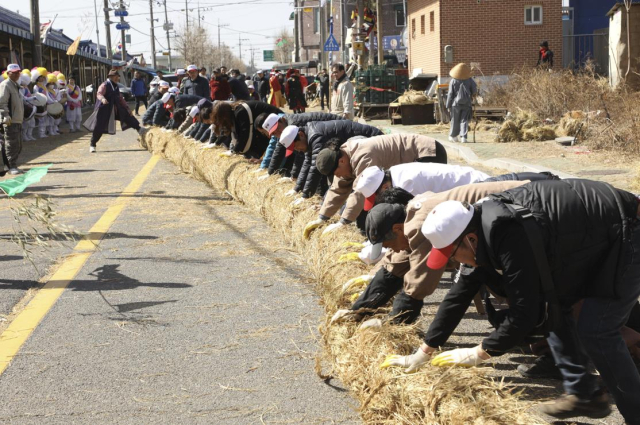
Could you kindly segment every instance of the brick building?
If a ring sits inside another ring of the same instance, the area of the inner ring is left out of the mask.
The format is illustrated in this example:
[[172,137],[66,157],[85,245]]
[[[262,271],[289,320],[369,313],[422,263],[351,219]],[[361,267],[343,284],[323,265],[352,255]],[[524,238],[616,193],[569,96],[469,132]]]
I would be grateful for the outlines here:
[[[461,62],[471,63],[479,69],[474,72],[474,76],[483,76],[506,75],[524,66],[536,66],[540,41],[547,40],[555,55],[554,62],[556,68],[562,67],[562,1],[555,0],[407,0],[407,19],[409,27],[408,40],[409,71],[413,74],[436,74],[442,78],[446,79],[451,68]],[[448,64],[445,60],[445,46],[450,46],[451,60]]]
[[[297,14],[300,28],[300,57],[301,61],[317,60],[321,49],[326,40],[320,40],[320,12],[317,7],[320,2],[316,0],[299,0],[299,6],[303,8],[311,8],[306,11],[302,8],[302,12]],[[344,43],[348,28],[352,25],[351,15],[355,8],[355,0],[334,0],[331,7],[334,26],[334,35],[341,48],[340,52],[332,52],[331,62],[345,62]],[[402,0],[382,0],[382,32],[384,36],[396,36],[401,34],[405,26],[405,12]],[[371,7],[376,8],[373,2]],[[351,40],[347,40],[348,45]]]

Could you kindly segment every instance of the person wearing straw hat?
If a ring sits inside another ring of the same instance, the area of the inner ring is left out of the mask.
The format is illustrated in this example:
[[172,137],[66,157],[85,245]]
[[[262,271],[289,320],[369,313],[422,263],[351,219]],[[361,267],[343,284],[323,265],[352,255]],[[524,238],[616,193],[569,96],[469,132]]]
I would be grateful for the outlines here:
[[2,154],[6,157],[10,175],[16,175],[24,172],[17,167],[17,161],[22,148],[22,125],[24,117],[24,104],[23,98],[20,93],[20,86],[18,82],[21,74],[21,68],[16,64],[9,64],[7,68],[7,74],[8,78],[0,83],[0,121],[2,124],[4,132],[4,141],[2,145]]
[[458,136],[461,143],[466,143],[469,126],[469,123],[472,117],[472,106],[473,98],[477,93],[477,87],[475,82],[471,77],[471,67],[465,63],[461,63],[452,68],[449,74],[452,79],[449,84],[449,88],[446,105],[451,117],[449,141],[454,142],[458,141]]
[[[609,397],[600,386],[598,377],[588,371],[592,362],[627,423],[637,424],[640,418],[640,375],[620,333],[640,295],[640,200],[634,194],[617,189],[606,183],[579,179],[567,179],[559,181],[538,181],[491,196],[483,202],[472,205],[455,201],[448,201],[438,205],[427,217],[420,231],[433,245],[426,265],[434,269],[443,268],[450,259],[474,268],[466,277],[455,283],[440,306],[422,345],[413,356],[389,358],[386,364],[399,366],[425,364],[454,331],[470,301],[483,284],[508,300],[509,312],[497,329],[478,346],[447,351],[436,356],[431,365],[473,367],[502,354],[522,342],[524,336],[546,319],[549,333],[547,340],[564,380],[565,395],[539,407],[543,413],[562,419],[583,416],[600,419],[610,414]],[[573,318],[573,306],[580,299],[584,300],[578,318]]]

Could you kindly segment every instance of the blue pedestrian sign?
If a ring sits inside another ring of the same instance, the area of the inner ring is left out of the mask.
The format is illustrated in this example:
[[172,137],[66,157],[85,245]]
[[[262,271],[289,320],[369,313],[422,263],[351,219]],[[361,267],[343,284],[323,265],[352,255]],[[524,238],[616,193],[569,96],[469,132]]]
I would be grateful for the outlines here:
[[329,37],[324,45],[324,51],[328,52],[335,51],[339,51],[340,49],[339,45],[333,34],[330,34]]

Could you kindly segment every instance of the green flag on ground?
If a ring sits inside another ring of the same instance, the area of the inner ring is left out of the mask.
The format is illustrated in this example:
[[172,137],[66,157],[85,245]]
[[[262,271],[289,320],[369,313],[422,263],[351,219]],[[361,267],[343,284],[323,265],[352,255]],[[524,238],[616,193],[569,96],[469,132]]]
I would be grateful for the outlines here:
[[30,185],[39,182],[47,173],[49,168],[52,164],[42,167],[36,167],[32,168],[22,175],[11,179],[0,182],[0,188],[10,197],[11,197],[22,192]]

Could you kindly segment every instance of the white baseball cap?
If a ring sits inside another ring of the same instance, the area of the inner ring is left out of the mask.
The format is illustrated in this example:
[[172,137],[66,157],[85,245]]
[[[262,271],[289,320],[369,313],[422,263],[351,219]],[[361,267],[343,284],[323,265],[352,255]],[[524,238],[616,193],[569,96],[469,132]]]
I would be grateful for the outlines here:
[[254,88],[254,87],[253,83],[249,80],[245,80],[245,82],[248,88]]
[[270,136],[276,131],[278,127],[279,115],[274,113],[271,113],[265,120],[262,126],[262,128],[268,132]]
[[193,70],[198,71],[198,69],[196,65],[195,65],[192,64],[187,67],[187,72]]
[[177,69],[176,71],[176,75],[182,75],[186,74],[186,73],[185,69]]
[[355,188],[355,191],[360,192],[365,198],[365,203],[364,207],[365,211],[369,211],[375,205],[376,193],[383,181],[384,177],[384,173],[383,169],[377,166],[376,166],[366,168],[358,178],[358,181]]
[[422,233],[431,243],[433,247],[427,259],[427,266],[432,269],[437,270],[443,268],[448,261],[454,248],[453,244],[457,238],[461,235],[473,217],[474,211],[473,206],[465,207],[461,202],[450,200],[437,205],[428,215],[421,229]]
[[21,70],[20,66],[16,64],[9,64],[7,68],[7,72],[20,72]]
[[162,87],[170,87],[170,84],[166,81],[162,80],[159,82],[159,86]]
[[179,89],[176,87],[171,87],[168,91],[168,93],[178,94],[179,93]]
[[190,117],[193,118],[199,113],[199,108],[197,105],[192,107],[189,113]]
[[161,99],[164,104],[165,102],[165,105],[168,101],[173,95],[173,93],[168,92],[164,94]]
[[294,147],[295,145],[294,141],[297,136],[299,131],[298,127],[294,125],[290,125],[283,130],[281,135],[279,141],[286,149],[286,157],[290,156],[294,151]]

